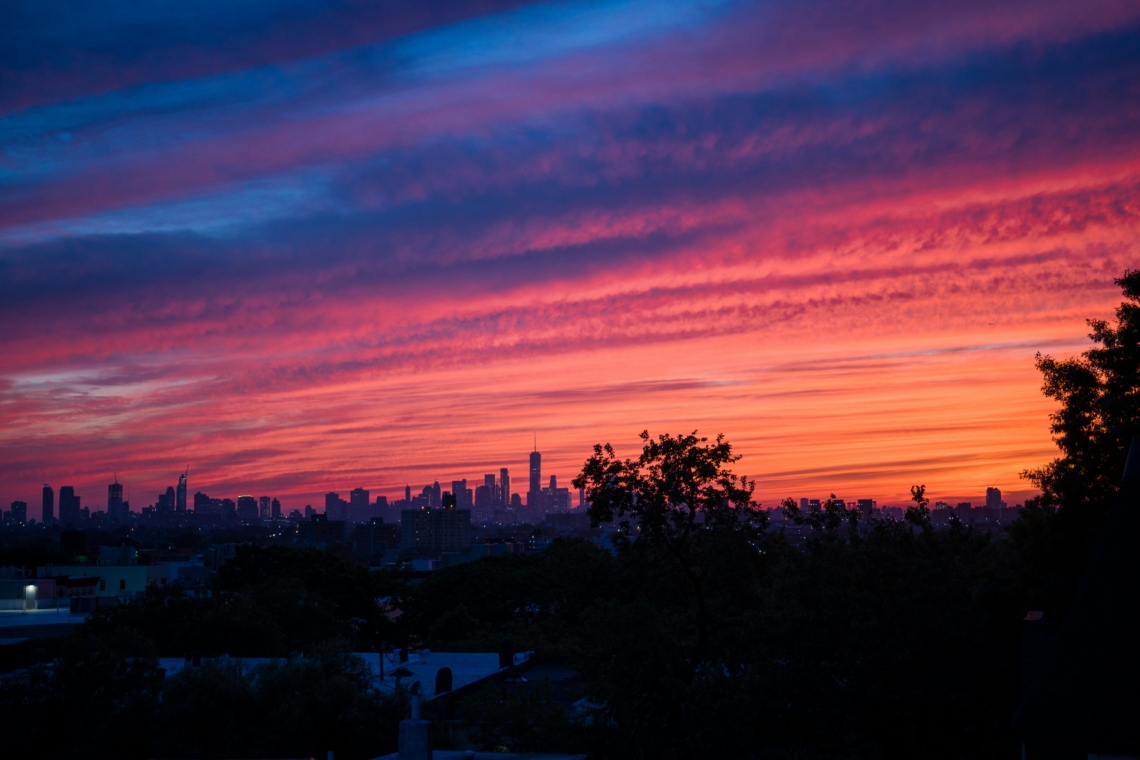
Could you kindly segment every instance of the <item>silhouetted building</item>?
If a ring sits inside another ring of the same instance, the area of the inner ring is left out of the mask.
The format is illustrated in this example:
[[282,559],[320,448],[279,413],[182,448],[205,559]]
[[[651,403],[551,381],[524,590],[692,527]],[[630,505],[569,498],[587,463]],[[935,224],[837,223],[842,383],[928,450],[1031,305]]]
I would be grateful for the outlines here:
[[539,508],[539,513],[530,515],[530,519],[537,520],[541,519],[541,514],[545,513],[570,511],[572,505],[569,489],[563,488],[558,488],[556,476],[552,475],[549,481],[550,485],[547,489],[543,489],[540,495]]
[[347,520],[348,504],[345,500],[340,498],[338,493],[330,492],[325,495],[325,514],[330,521],[338,521],[343,522]]
[[107,517],[110,519],[119,521],[123,519],[122,509],[123,503],[123,486],[117,482],[117,477],[114,483],[108,485]]
[[74,488],[70,486],[64,486],[60,488],[59,497],[59,522],[64,525],[77,525],[80,518],[80,499],[75,495]]
[[271,517],[271,498],[267,496],[262,496],[259,500],[259,516],[261,520],[268,521]]
[[26,502],[20,501],[14,501],[11,503],[10,516],[10,520],[19,525],[25,525],[27,522],[27,506]]
[[48,484],[44,484],[42,495],[42,523],[47,524],[54,522],[54,491]]
[[188,473],[182,473],[179,477],[175,500],[175,511],[181,513],[185,513],[187,509],[187,503]]
[[439,508],[441,505],[442,494],[441,487],[438,481],[434,481],[431,487],[429,505],[434,508]]
[[168,514],[174,511],[176,496],[175,491],[173,487],[168,487],[165,493],[159,494],[156,507],[159,514]]
[[511,481],[508,468],[501,468],[499,477],[500,481],[500,504],[504,507],[510,507],[511,487]]
[[237,517],[240,522],[248,524],[255,523],[258,519],[258,504],[256,498],[250,495],[243,495],[238,497],[236,507]]
[[990,487],[986,491],[986,507],[992,509],[997,509],[1001,508],[1001,492],[998,488]]
[[393,524],[385,524],[383,518],[373,517],[366,523],[357,526],[353,531],[349,542],[355,555],[361,560],[367,561],[371,564],[378,564],[384,560],[389,551],[395,551],[398,547],[400,540],[400,526]]
[[470,510],[473,506],[473,494],[472,489],[467,488],[465,479],[452,481],[452,494],[455,498],[456,508]]
[[450,507],[445,495],[445,506],[439,509],[404,510],[401,517],[401,546],[418,554],[437,554],[441,552],[465,551],[471,544],[471,510]]
[[371,513],[372,509],[370,501],[370,492],[362,488],[355,488],[350,493],[350,497],[347,518],[349,522],[358,523],[365,523],[372,517]]
[[529,471],[530,478],[527,502],[528,507],[540,507],[542,486],[541,485],[541,454],[535,450],[530,454]]
[[271,504],[271,509],[270,516],[272,520],[276,521],[281,519],[282,515],[282,509],[280,501],[276,498],[273,498]]
[[345,522],[337,520],[329,520],[326,515],[314,513],[307,522],[302,523],[300,527],[300,537],[303,542],[316,545],[324,544],[343,543],[345,535]]

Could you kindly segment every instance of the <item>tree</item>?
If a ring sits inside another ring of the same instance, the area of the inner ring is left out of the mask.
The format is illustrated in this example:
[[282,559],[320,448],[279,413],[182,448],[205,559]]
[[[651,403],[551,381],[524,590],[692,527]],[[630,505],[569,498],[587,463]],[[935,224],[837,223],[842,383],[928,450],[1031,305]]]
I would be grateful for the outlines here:
[[1116,311],[1116,324],[1096,319],[1088,320],[1094,347],[1073,358],[1060,360],[1038,354],[1036,363],[1044,378],[1042,390],[1046,396],[1059,402],[1059,409],[1051,415],[1051,430],[1061,455],[1044,466],[1024,471],[1021,475],[1042,491],[1039,497],[1029,502],[1021,517],[1010,528],[1011,541],[1025,568],[1022,581],[1035,608],[1045,610],[1048,615],[1063,615],[1073,597],[1092,548],[1120,484],[1128,450],[1140,420],[1140,270],[1131,270],[1115,281],[1121,287],[1125,298]]
[[687,580],[697,607],[698,646],[703,648],[708,636],[708,615],[704,573],[700,564],[706,549],[730,536],[755,541],[763,532],[767,519],[752,498],[755,483],[732,473],[727,466],[740,460],[720,434],[713,444],[694,433],[674,437],[664,433],[654,441],[646,430],[640,434],[644,446],[638,460],[619,459],[610,444],[598,444],[572,485],[586,489],[590,503],[589,514],[593,526],[617,520],[624,535],[631,535],[630,517],[636,522],[637,540],[662,557],[672,561]]
[[1119,485],[1129,445],[1140,421],[1140,270],[1131,270],[1115,281],[1122,289],[1125,300],[1117,309],[1115,326],[1104,320],[1089,319],[1090,338],[1096,346],[1086,351],[1079,357],[1059,360],[1047,355],[1037,354],[1037,366],[1044,378],[1043,393],[1060,402],[1060,408],[1051,415],[1053,435],[1062,455],[1042,467],[1024,471],[1021,476],[1041,489],[1040,506],[1081,513],[1097,525],[1110,505]]

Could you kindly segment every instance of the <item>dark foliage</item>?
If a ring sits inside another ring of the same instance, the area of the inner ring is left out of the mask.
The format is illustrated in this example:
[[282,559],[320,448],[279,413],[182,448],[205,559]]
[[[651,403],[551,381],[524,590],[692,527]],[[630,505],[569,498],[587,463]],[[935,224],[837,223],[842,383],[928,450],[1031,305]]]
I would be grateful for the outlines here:
[[1078,357],[1061,360],[1038,354],[1037,365],[1044,377],[1043,394],[1059,402],[1059,409],[1052,416],[1051,429],[1061,455],[1041,468],[1026,471],[1022,475],[1042,491],[1041,497],[1028,504],[1025,517],[1010,530],[1013,543],[1026,567],[1023,581],[1034,606],[1057,618],[1064,615],[1120,482],[1129,445],[1140,424],[1140,271],[1130,271],[1116,281],[1126,298],[1117,309],[1115,325],[1102,320],[1088,320],[1093,347]]
[[393,572],[370,572],[367,568],[321,551],[274,546],[266,548],[249,546],[240,548],[237,557],[223,565],[211,581],[210,596],[188,596],[178,589],[153,589],[138,603],[101,609],[87,626],[94,632],[108,633],[125,628],[137,630],[156,644],[163,656],[180,656],[193,651],[205,656],[278,657],[307,650],[338,637],[350,642],[357,651],[373,651],[382,641],[396,641],[399,633],[376,602],[378,598],[406,593],[403,578]]

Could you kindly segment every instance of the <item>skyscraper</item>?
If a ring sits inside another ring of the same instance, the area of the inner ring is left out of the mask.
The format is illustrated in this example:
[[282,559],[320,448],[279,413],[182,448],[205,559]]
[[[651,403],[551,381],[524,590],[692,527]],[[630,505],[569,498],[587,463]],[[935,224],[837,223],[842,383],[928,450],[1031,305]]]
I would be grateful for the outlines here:
[[256,499],[250,495],[243,495],[238,497],[236,510],[239,521],[246,524],[253,523],[258,519],[258,504]]
[[535,450],[530,455],[530,464],[529,468],[530,476],[530,481],[528,493],[528,506],[537,506],[541,498],[541,454]]
[[282,511],[280,502],[277,498],[273,498],[271,504],[271,519],[275,521],[280,520],[282,516]]
[[58,514],[60,523],[66,525],[76,525],[79,521],[80,509],[79,498],[75,496],[74,488],[70,486],[64,486],[60,488],[59,497],[59,505]]
[[270,520],[271,515],[271,499],[267,496],[262,496],[259,500],[259,517],[264,521]]
[[331,521],[345,521],[347,517],[348,507],[348,502],[340,498],[338,493],[330,492],[325,495],[325,514],[327,519]]
[[42,523],[47,524],[54,522],[54,491],[48,484],[44,484],[43,488],[42,515]]
[[431,487],[431,492],[429,501],[432,508],[439,508],[441,505],[442,491],[438,480],[436,480]]
[[349,508],[347,518],[349,522],[360,523],[367,523],[371,512],[370,492],[362,487],[354,489],[350,492]]
[[188,471],[180,475],[179,477],[176,495],[175,510],[183,514],[187,509],[187,481]]
[[457,508],[470,510],[473,506],[473,490],[466,487],[467,479],[458,480],[452,481],[452,493],[456,501]]
[[1001,493],[1000,489],[993,487],[989,487],[986,491],[986,507],[988,508],[997,509],[1001,507]]
[[501,505],[505,508],[510,506],[511,492],[510,478],[508,468],[504,467],[500,469],[500,485]]
[[11,504],[10,520],[18,525],[26,524],[27,518],[27,504],[22,501],[14,501]]
[[113,520],[120,520],[124,517],[121,515],[123,500],[123,486],[117,482],[117,477],[115,482],[108,485],[107,516]]

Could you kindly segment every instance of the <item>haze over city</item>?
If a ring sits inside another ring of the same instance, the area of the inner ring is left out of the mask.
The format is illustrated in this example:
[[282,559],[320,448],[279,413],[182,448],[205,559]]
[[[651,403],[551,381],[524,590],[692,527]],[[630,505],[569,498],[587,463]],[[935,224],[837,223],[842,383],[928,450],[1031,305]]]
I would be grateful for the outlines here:
[[214,4],[199,17],[148,4],[88,5],[58,16],[33,7],[0,30],[0,352],[0,494],[33,503],[43,483],[72,485],[96,504],[115,475],[146,505],[188,466],[199,486],[230,495],[272,493],[292,508],[362,485],[379,494],[524,466],[536,433],[547,469],[570,481],[598,441],[633,455],[639,431],[728,435],[762,503],[830,493],[900,503],[920,480],[935,498],[980,500],[991,485],[1018,501],[1034,493],[1018,474],[1054,455],[1034,354],[1073,355],[1085,346],[1086,317],[1109,317],[1120,293],[1111,280],[1135,262],[1140,168],[1135,3],[971,2],[927,5],[867,3],[478,3],[293,6],[267,25],[245,6]]

